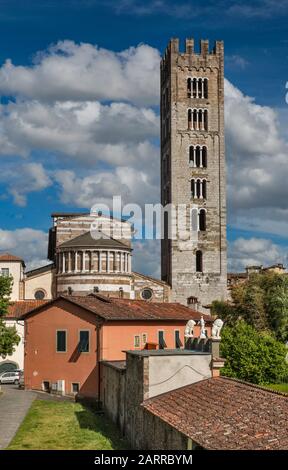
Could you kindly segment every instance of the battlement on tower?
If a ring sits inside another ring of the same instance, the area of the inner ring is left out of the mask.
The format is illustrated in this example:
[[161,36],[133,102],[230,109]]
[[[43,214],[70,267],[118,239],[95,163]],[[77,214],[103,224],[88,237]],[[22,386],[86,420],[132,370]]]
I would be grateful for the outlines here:
[[169,42],[167,47],[162,58],[161,65],[162,70],[167,66],[170,60],[171,56],[179,56],[184,58],[182,59],[204,59],[215,58],[222,61],[224,57],[224,41],[215,41],[212,49],[209,49],[209,40],[201,39],[199,43],[199,49],[196,51],[194,38],[186,38],[184,45],[183,50],[181,49],[180,44],[179,38],[172,38]]

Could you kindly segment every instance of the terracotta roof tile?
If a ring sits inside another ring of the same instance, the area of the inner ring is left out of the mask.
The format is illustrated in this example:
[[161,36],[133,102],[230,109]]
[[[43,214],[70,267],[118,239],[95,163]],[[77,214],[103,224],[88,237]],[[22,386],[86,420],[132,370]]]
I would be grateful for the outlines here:
[[37,308],[49,302],[48,300],[24,300],[20,301],[17,301],[10,304],[8,314],[5,318],[8,318],[19,319],[20,317],[33,309]]
[[[177,303],[155,303],[138,300],[129,300],[109,298],[99,295],[77,296],[65,296],[63,295],[54,301],[63,299],[68,301],[88,310],[93,313],[106,320],[159,320],[172,321],[179,320],[187,321],[190,319],[200,320],[201,314],[189,308]],[[208,323],[212,321],[210,315],[203,316]],[[31,310],[23,313],[23,315],[27,314],[38,308],[38,306],[34,307],[32,306]]]
[[7,252],[5,253],[0,254],[0,261],[16,261],[24,263],[23,259],[10,253]]
[[248,450],[265,450],[288,449],[288,396],[244,382],[224,377],[220,377],[201,381],[194,384],[177,389],[154,398],[144,401],[143,407],[206,449],[225,450],[243,449]]
[[[164,303],[148,302],[140,300],[133,300],[109,298],[111,299],[95,296],[77,297],[71,296],[69,300],[89,309],[107,320],[173,320],[180,320],[187,321],[190,319],[200,320],[201,314],[186,307],[178,303]],[[211,321],[211,317],[207,315],[207,321]]]

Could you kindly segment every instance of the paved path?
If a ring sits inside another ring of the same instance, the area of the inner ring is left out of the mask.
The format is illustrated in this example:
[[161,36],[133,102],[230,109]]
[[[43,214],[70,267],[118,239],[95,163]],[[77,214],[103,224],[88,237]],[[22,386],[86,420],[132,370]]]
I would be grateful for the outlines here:
[[0,395],[0,449],[4,449],[8,446],[27,413],[32,403],[36,396],[33,392],[21,390],[14,386],[2,385],[2,395]]

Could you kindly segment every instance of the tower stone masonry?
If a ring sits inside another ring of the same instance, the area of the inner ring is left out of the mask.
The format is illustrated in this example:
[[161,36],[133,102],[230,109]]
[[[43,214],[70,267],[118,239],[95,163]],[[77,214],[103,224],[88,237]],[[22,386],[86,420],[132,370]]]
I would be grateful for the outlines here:
[[178,301],[184,304],[197,302],[199,310],[208,311],[204,307],[209,305],[215,299],[227,299],[226,218],[226,192],[224,126],[224,46],[222,41],[216,41],[213,51],[209,51],[209,41],[200,40],[200,52],[194,52],[194,39],[186,39],[184,52],[179,51],[179,39],[172,39],[168,45],[161,62],[161,201],[164,206],[170,204],[176,208],[184,204],[187,222],[186,229],[191,236],[184,238],[178,234],[173,240],[169,238],[168,221],[164,219],[164,237],[161,248],[161,262],[162,280],[168,282],[172,288],[172,301]]

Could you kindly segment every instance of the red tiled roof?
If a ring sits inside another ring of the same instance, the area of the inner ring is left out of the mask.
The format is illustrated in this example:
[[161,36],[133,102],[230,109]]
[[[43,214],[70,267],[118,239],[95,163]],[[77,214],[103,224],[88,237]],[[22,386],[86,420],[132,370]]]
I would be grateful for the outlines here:
[[[85,309],[93,313],[106,320],[160,320],[171,321],[180,320],[187,321],[190,319],[200,320],[201,314],[189,308],[177,303],[155,303],[138,300],[127,300],[110,298],[98,295],[80,296],[63,296],[58,297],[55,301],[62,299],[64,299]],[[209,315],[204,316],[207,322],[212,321]],[[24,313],[24,315],[34,311],[34,307],[31,310]]]
[[201,381],[147,400],[141,405],[147,410],[161,419],[206,449],[215,450],[266,450],[288,449],[288,396],[244,382],[228,378],[220,377]]
[[18,301],[14,302],[9,305],[8,315],[4,318],[7,318],[20,319],[20,317],[33,309],[37,308],[49,302],[48,300],[21,300],[23,301]]
[[23,259],[19,257],[14,255],[7,252],[8,253],[4,253],[0,254],[0,261],[16,261],[24,263]]

